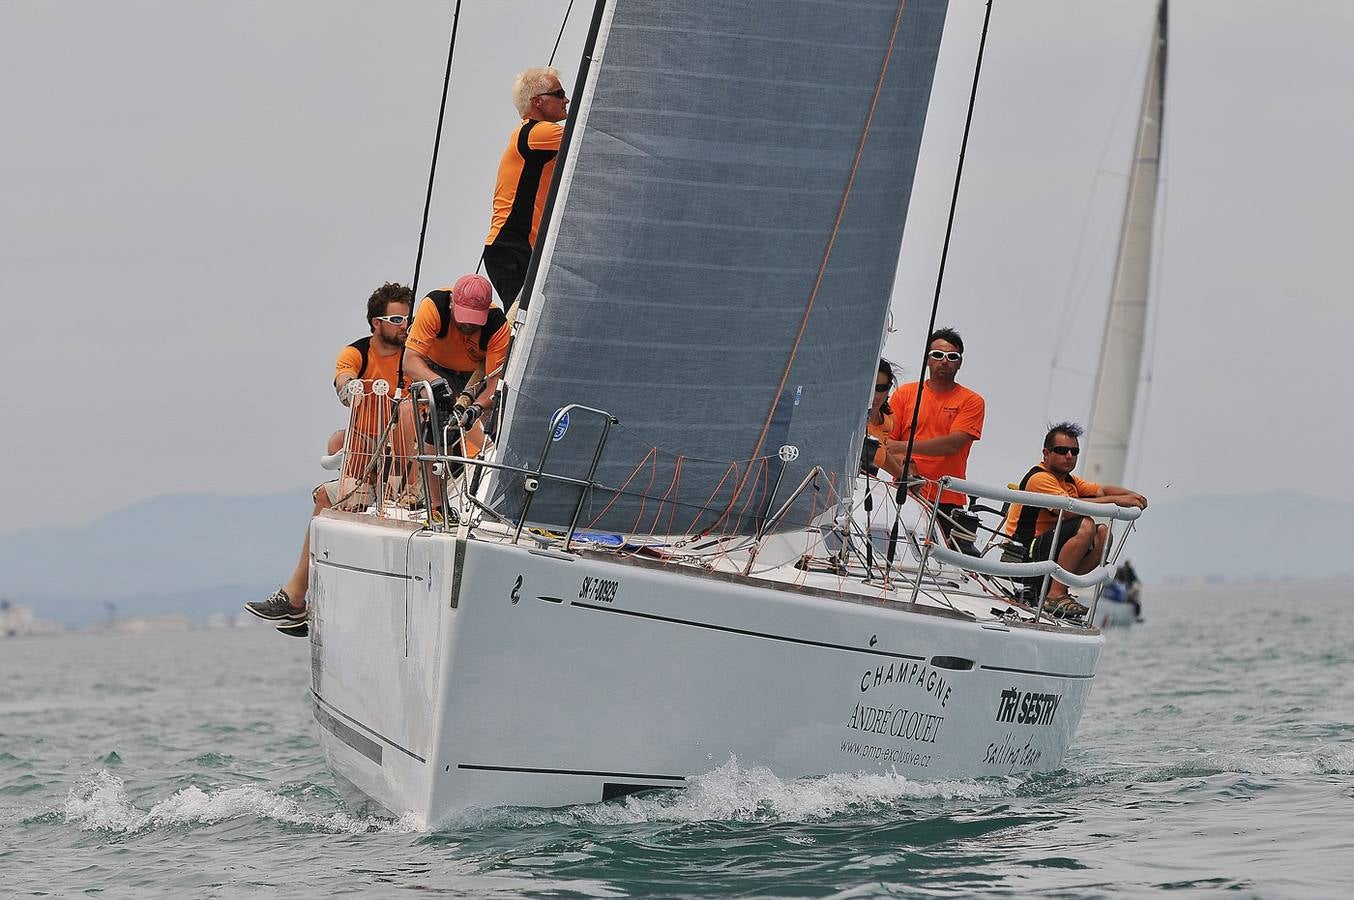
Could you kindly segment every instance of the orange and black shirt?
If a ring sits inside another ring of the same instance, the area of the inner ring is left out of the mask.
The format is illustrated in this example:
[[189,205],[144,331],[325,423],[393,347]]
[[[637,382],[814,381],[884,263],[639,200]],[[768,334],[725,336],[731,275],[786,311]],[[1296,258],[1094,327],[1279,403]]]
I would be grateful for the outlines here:
[[491,224],[485,243],[492,244],[501,241],[534,247],[565,127],[558,123],[525,118],[522,123],[512,134],[500,162],[496,181]]
[[[395,387],[399,373],[403,351],[381,356],[372,346],[372,338],[368,336],[350,343],[341,350],[336,360],[334,382],[336,386],[340,376],[347,374],[370,383],[381,378],[391,387],[387,397],[392,400],[396,399]],[[380,433],[389,417],[390,405],[371,402],[370,398],[365,398],[352,413],[353,421],[358,431],[373,435]],[[407,392],[410,378],[406,373],[403,379],[401,395]]]
[[407,339],[406,347],[417,352],[439,367],[463,374],[472,373],[483,364],[486,373],[491,373],[500,368],[505,360],[511,337],[511,330],[501,309],[491,307],[486,325],[469,335],[462,334],[454,325],[451,309],[453,292],[447,287],[429,293],[420,303]]
[[[1061,478],[1048,470],[1041,463],[1030,469],[1018,485],[1020,490],[1053,495],[1063,495],[1075,499],[1099,496],[1101,484],[1083,480],[1069,473]],[[1009,509],[1003,532],[1015,540],[1027,545],[1053,527],[1058,518],[1058,511],[1032,506],[1027,509],[1023,504],[1012,503]]]

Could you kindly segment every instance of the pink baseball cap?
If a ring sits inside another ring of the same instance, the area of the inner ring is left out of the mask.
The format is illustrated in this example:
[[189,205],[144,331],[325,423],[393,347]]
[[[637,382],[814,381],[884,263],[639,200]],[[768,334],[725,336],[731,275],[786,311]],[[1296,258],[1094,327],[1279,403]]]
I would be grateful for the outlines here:
[[457,323],[480,326],[486,323],[492,300],[492,287],[487,278],[478,274],[466,274],[457,280],[452,289],[453,303],[455,311],[454,316]]

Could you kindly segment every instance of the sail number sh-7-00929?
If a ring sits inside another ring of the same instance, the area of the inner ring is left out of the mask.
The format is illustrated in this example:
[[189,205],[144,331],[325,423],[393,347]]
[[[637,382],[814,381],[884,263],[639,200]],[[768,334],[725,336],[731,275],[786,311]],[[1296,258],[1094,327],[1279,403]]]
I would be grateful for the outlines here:
[[590,576],[584,576],[577,599],[594,602],[605,603],[612,603],[615,599],[618,588],[618,581]]

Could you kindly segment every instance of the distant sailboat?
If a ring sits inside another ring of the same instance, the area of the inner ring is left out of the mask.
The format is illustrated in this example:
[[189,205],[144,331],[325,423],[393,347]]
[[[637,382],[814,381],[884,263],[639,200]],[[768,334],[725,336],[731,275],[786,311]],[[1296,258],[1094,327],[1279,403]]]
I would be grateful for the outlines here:
[[[1152,245],[1161,157],[1167,51],[1167,0],[1161,0],[1145,82],[1134,157],[1131,169],[1115,269],[1094,390],[1083,470],[1086,478],[1097,483],[1123,484],[1142,370],[1152,259]],[[1128,602],[1102,602],[1097,625],[1129,623],[1136,617]],[[1110,600],[1115,592],[1107,592],[1103,600]]]

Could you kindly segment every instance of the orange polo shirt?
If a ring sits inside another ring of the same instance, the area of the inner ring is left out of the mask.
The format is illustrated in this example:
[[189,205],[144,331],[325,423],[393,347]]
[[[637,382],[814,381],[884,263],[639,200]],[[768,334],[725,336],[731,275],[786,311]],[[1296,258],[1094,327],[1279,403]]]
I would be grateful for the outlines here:
[[[387,355],[379,355],[372,340],[368,345],[365,372],[360,350],[350,345],[344,347],[339,353],[335,363],[335,385],[341,375],[348,374],[370,383],[378,379],[383,379],[392,387],[387,397],[392,400],[396,399],[396,387],[403,350]],[[379,404],[372,402],[375,398],[370,396],[363,399],[353,416],[353,423],[358,430],[366,434],[375,435],[381,432],[389,418],[391,407],[387,404]],[[407,373],[402,381],[406,392],[409,380]]]
[[432,300],[426,297],[420,303],[405,345],[439,366],[460,373],[471,373],[484,364],[486,374],[500,368],[505,360],[511,337],[511,328],[506,322],[491,337],[485,349],[480,350],[480,330],[466,336],[457,329],[454,322],[448,324],[446,336],[436,337],[441,327],[441,315]]
[[[922,395],[915,441],[922,441],[960,431],[970,435],[975,441],[980,439],[985,415],[985,403],[981,395],[957,383],[950,391],[938,392],[928,384]],[[933,481],[944,475],[966,478],[967,462],[972,442],[956,452],[942,456],[914,454],[913,461],[919,474]],[[919,382],[900,385],[889,400],[889,406],[897,419],[891,436],[893,440],[906,440]],[[945,491],[939,498],[939,503],[965,505],[968,497],[955,491]],[[937,488],[928,484],[922,495],[929,501],[934,501]]]
[[521,240],[534,247],[564,131],[563,124],[525,118],[512,133],[499,165],[493,201],[491,227],[485,241],[486,245],[494,243],[500,234]]
[[[1102,488],[1100,484],[1083,480],[1069,473],[1063,480],[1040,464],[1025,480],[1023,490],[1038,493],[1067,496],[1076,499],[1097,496]],[[1059,512],[1052,510],[1040,509],[1036,518],[1033,537],[1041,536],[1055,524]],[[1022,504],[1011,504],[1003,531],[1010,536],[1015,536],[1018,523],[1024,508]]]
[[[361,378],[368,382],[380,379],[386,380],[391,386],[393,396],[403,352],[399,350],[387,356],[380,355],[374,346],[374,340],[368,348],[365,373],[362,369],[362,355],[358,349],[350,345],[343,348],[336,359],[334,381],[336,385],[339,377],[346,374]],[[409,380],[406,374],[403,386],[407,389]]]

